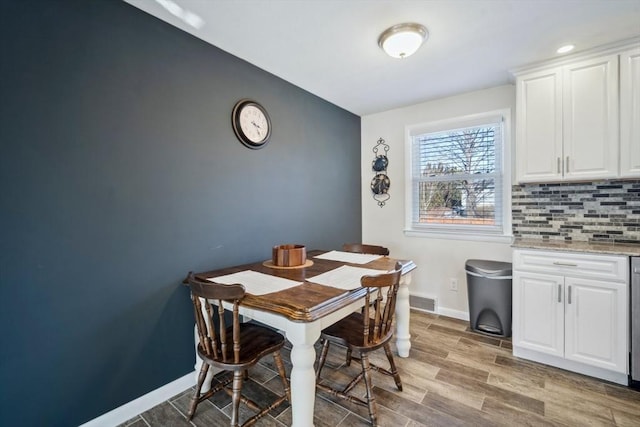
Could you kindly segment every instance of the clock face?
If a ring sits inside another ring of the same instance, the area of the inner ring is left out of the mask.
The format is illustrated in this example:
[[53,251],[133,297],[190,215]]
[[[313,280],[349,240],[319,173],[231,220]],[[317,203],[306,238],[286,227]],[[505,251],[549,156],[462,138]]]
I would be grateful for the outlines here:
[[253,105],[248,105],[241,110],[240,115],[240,126],[245,136],[251,141],[255,143],[258,143],[264,140],[269,129],[268,122],[264,113],[260,109]]
[[270,119],[265,109],[261,105],[254,101],[248,100],[241,100],[235,106],[232,113],[232,122],[234,131],[241,142],[250,148],[256,149],[262,147],[268,142],[271,132],[271,124]]

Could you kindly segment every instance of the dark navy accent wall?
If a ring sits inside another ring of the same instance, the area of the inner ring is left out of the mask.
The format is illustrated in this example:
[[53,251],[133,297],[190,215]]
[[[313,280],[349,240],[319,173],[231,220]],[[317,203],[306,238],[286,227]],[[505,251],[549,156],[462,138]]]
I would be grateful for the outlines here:
[[[71,426],[81,424],[193,371],[193,321],[188,290],[180,284],[186,273],[269,259],[272,244],[301,243],[310,248],[336,249],[344,242],[361,240],[360,118],[183,32],[123,2],[109,1],[0,0],[0,369],[0,426]],[[257,99],[268,109],[274,126],[270,144],[261,150],[249,150],[235,138],[229,119],[234,102],[245,97]]]

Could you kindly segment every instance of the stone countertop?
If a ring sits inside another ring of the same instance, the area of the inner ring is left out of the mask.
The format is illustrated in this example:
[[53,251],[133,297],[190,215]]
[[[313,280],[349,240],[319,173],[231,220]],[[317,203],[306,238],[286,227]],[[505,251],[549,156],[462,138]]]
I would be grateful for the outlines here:
[[511,247],[522,249],[528,248],[529,249],[554,250],[561,251],[604,254],[634,256],[640,256],[640,244],[616,243],[595,243],[583,241],[573,241],[569,242],[554,240],[547,241],[532,239],[515,239]]

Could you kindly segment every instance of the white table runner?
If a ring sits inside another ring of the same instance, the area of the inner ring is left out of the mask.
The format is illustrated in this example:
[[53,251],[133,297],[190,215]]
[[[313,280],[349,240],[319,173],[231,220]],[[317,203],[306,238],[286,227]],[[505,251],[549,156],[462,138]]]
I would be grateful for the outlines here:
[[388,272],[383,270],[379,270],[348,266],[342,266],[311,278],[307,278],[307,281],[319,284],[347,290],[352,290],[361,286],[360,281],[361,277],[365,275],[378,275]]
[[231,274],[206,279],[210,281],[225,284],[232,284],[239,283],[245,286],[246,293],[254,295],[262,295],[294,287],[303,284],[301,282],[273,276],[266,274],[250,270],[243,271]]
[[317,256],[315,258],[337,261],[350,263],[355,264],[365,264],[378,259],[383,256],[372,254],[364,254],[339,251],[334,250]]

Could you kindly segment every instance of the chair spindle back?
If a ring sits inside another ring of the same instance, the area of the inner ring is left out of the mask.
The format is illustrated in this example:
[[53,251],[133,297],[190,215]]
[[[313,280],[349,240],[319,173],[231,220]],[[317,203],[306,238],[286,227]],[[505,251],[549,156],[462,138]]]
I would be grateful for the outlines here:
[[[245,287],[240,284],[227,285],[208,281],[203,282],[190,275],[187,280],[191,290],[195,318],[199,340],[198,350],[203,356],[216,361],[227,363],[239,363],[240,357],[240,335],[239,304],[245,293]],[[225,317],[226,309],[222,303],[232,303],[232,317],[233,321],[231,337],[228,335]],[[218,310],[218,329],[217,332],[213,320],[213,311],[209,300],[217,300]]]
[[395,311],[395,305],[402,269],[402,265],[397,263],[393,272],[372,276],[362,276],[360,286],[370,288],[366,295],[363,316],[364,322],[363,326],[364,340],[364,345],[372,345],[384,339],[388,334],[392,333],[392,324]]

